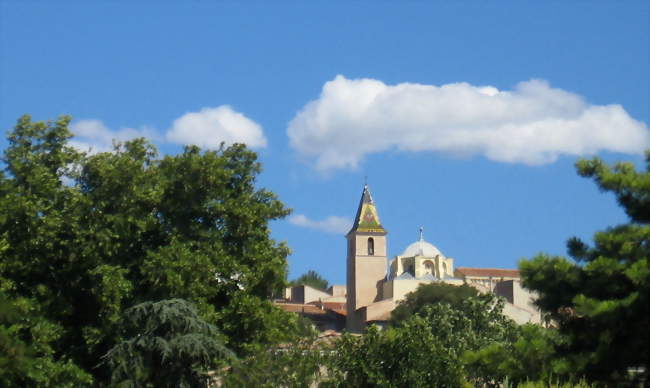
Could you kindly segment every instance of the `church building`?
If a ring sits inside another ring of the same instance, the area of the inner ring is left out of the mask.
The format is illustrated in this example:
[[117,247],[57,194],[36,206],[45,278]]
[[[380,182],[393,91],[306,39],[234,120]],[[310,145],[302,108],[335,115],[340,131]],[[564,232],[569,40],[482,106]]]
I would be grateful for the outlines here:
[[323,330],[332,329],[336,331],[344,328],[352,332],[362,332],[367,325],[373,323],[384,325],[398,302],[405,299],[407,294],[416,290],[420,284],[439,282],[457,285],[468,284],[485,293],[491,292],[505,298],[504,314],[520,324],[529,322],[541,324],[541,314],[534,304],[535,295],[521,287],[518,269],[506,269],[455,267],[454,259],[446,256],[435,246],[424,240],[422,227],[418,240],[406,247],[402,253],[389,260],[387,249],[387,233],[380,221],[377,208],[367,185],[365,184],[352,227],[347,234],[346,286],[335,285],[326,290],[318,290],[305,285],[286,288],[284,300],[275,303],[286,310],[300,313],[317,322],[317,326]]
[[507,302],[503,312],[518,323],[533,322],[540,323],[540,313],[533,304],[534,295],[521,287],[518,270],[474,268],[454,268],[454,259],[444,255],[433,245],[424,240],[421,227],[419,239],[411,244],[400,254],[388,261],[387,252],[387,232],[381,224],[376,206],[367,185],[365,184],[352,228],[347,234],[347,302],[346,327],[349,331],[360,332],[369,323],[382,323],[387,321],[397,302],[404,299],[408,293],[415,291],[420,284],[440,282],[456,285],[470,284],[482,292],[493,292],[505,298]]

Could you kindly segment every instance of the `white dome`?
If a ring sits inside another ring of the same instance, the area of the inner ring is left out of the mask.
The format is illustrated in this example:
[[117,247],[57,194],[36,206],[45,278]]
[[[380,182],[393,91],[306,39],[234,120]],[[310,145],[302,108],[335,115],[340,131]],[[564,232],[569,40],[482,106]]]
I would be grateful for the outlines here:
[[442,255],[440,251],[433,245],[423,240],[419,240],[409,245],[406,249],[401,256],[406,257],[420,256],[429,257],[434,257],[438,255]]

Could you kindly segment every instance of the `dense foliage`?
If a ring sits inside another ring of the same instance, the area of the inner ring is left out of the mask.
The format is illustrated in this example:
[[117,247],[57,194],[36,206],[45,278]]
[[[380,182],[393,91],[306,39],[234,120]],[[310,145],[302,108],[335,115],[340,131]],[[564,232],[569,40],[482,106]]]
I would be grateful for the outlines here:
[[646,376],[649,367],[650,327],[650,207],[650,151],[646,155],[646,172],[637,172],[631,163],[619,163],[611,168],[598,159],[580,161],[577,165],[578,171],[582,176],[594,178],[601,190],[613,192],[630,219],[629,223],[610,228],[595,235],[594,245],[590,246],[576,238],[568,241],[569,252],[575,263],[564,258],[540,255],[531,260],[520,262],[524,286],[539,292],[538,304],[555,321],[566,340],[556,347],[557,352],[571,364],[574,371],[585,374],[589,379],[617,384],[625,381],[629,368],[645,370]]
[[314,270],[309,270],[309,271],[288,283],[293,286],[306,285],[321,290],[327,290],[329,284],[327,280],[321,276]]
[[72,362],[69,358],[56,355],[53,345],[60,337],[61,327],[43,318],[33,302],[25,298],[20,298],[12,301],[0,293],[0,387],[24,386],[53,387],[77,387],[88,386],[92,381],[92,377]]
[[426,306],[441,302],[445,302],[454,306],[458,305],[464,300],[470,297],[475,297],[479,294],[477,289],[465,284],[459,286],[443,283],[431,283],[429,284],[422,284],[413,292],[407,294],[405,299],[399,302],[397,306],[391,314],[390,323],[394,326],[398,325],[413,315],[418,313],[423,310]]
[[341,387],[430,387],[435,386],[456,387],[461,386],[468,381],[479,383],[492,381],[494,377],[489,372],[477,376],[477,371],[467,368],[463,362],[463,355],[470,351],[477,351],[492,344],[513,342],[515,335],[515,324],[502,314],[503,302],[492,295],[482,295],[467,298],[453,305],[445,301],[434,303],[424,307],[421,311],[400,322],[399,326],[380,331],[372,327],[362,336],[345,335],[337,345],[335,354],[331,360],[331,385]]
[[308,339],[268,349],[234,365],[223,381],[227,386],[302,387],[308,386],[331,387],[527,387],[551,388],[590,387],[555,352],[555,347],[564,340],[558,331],[531,324],[518,326],[500,313],[504,303],[489,295],[465,298],[454,305],[447,302],[432,303],[395,326],[381,330],[376,326],[370,326],[363,335],[343,334],[337,341],[321,343]]
[[147,387],[195,387],[204,385],[209,377],[209,373],[216,370],[219,365],[216,361],[222,359],[234,359],[234,355],[219,340],[220,334],[216,327],[201,319],[193,305],[186,301],[177,299],[158,302],[144,302],[126,310],[123,315],[122,323],[126,339],[117,344],[104,356],[112,371],[111,381],[113,385],[120,386]]
[[494,342],[476,350],[466,352],[461,359],[476,380],[483,381],[486,385],[495,382],[509,381],[512,385],[518,385],[530,381],[577,381],[579,377],[562,358],[556,356],[555,347],[561,345],[564,340],[557,330],[545,328],[534,324],[526,324],[517,327],[514,336],[514,340]]
[[316,335],[308,335],[301,339],[265,348],[261,348],[247,357],[233,362],[221,375],[223,387],[239,387],[243,388],[254,387],[266,388],[285,387],[313,387],[325,378],[324,374],[328,360],[328,356],[332,349],[330,345],[317,341]]
[[[201,317],[219,329],[227,346],[241,353],[259,344],[281,341],[291,336],[297,318],[275,308],[268,300],[271,294],[281,289],[286,278],[288,247],[270,240],[268,222],[286,216],[288,212],[272,192],[255,188],[255,179],[260,170],[255,154],[239,144],[206,153],[195,147],[186,147],[181,154],[159,158],[155,148],[143,139],[116,144],[113,151],[88,155],[77,151],[69,145],[68,116],[53,122],[32,122],[29,116],[23,116],[8,137],[9,145],[4,154],[6,173],[0,173],[0,291],[43,321],[45,326],[33,324],[34,320],[20,319],[21,330],[14,329],[29,347],[36,328],[51,327],[50,332],[38,346],[50,346],[51,350],[41,350],[37,355],[47,355],[58,364],[70,360],[101,382],[109,379],[109,372],[100,357],[122,339],[121,323],[125,309],[138,303],[174,298],[183,298],[195,304]],[[39,380],[34,377],[31,384],[38,385]]]
[[[580,175],[594,178],[603,190],[614,192],[631,221],[596,234],[593,247],[577,239],[569,240],[569,252],[576,261],[542,255],[520,264],[525,286],[539,292],[539,304],[559,330],[530,325],[517,326],[501,314],[504,302],[491,295],[480,295],[471,286],[423,285],[396,308],[390,326],[382,331],[372,326],[364,336],[344,334],[339,341],[319,344],[308,322],[275,308],[268,300],[285,286],[287,247],[269,238],[268,222],[289,213],[271,192],[254,187],[260,168],[255,155],[240,144],[205,153],[196,147],[186,147],[181,154],[159,158],[154,147],[142,139],[116,144],[112,153],[84,154],[69,146],[68,117],[52,122],[33,122],[25,115],[9,135],[9,145],[4,154],[5,172],[0,171],[0,386],[76,387],[113,385],[128,386],[203,386],[209,377],[230,386],[417,387],[442,386],[566,386],[584,377],[611,385],[630,383],[629,368],[648,371],[650,215],[650,152],[646,173],[637,172],[631,164],[622,163],[610,168],[597,159],[577,163]],[[312,270],[293,282],[325,289],[328,282]],[[306,338],[294,338],[299,330]]]

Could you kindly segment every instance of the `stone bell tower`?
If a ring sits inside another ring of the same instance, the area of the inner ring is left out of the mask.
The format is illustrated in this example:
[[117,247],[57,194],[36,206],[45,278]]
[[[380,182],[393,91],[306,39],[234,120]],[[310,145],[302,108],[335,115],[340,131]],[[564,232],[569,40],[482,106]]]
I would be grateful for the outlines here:
[[381,285],[386,276],[387,264],[387,246],[386,237],[387,233],[380,222],[376,208],[367,185],[365,185],[363,191],[354,222],[353,226],[346,236],[347,240],[347,312],[346,325],[348,330],[357,332],[362,330],[365,325],[365,317],[357,310],[381,299]]

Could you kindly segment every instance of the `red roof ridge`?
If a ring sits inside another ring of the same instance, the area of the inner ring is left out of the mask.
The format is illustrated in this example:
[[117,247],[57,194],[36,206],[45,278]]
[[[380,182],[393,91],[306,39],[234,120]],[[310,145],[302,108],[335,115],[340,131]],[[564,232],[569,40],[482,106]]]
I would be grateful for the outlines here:
[[462,274],[470,276],[492,276],[515,277],[519,277],[520,271],[517,269],[490,268],[465,267],[456,267],[456,271]]
[[494,268],[476,267],[457,267],[455,268],[459,270],[462,269],[469,269],[488,270],[508,270],[519,271],[519,269],[505,268]]

